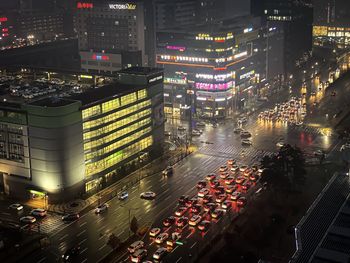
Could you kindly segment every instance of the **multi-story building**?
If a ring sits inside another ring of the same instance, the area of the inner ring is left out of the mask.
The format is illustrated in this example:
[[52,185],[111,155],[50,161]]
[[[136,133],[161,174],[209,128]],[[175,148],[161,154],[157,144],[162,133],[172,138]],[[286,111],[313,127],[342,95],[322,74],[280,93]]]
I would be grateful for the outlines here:
[[30,197],[30,193],[41,194],[48,196],[49,202],[67,200],[83,193],[98,190],[106,183],[117,180],[123,176],[121,168],[132,163],[138,163],[144,158],[153,157],[162,152],[164,129],[163,94],[163,74],[161,70],[152,68],[130,68],[117,73],[118,82],[96,88],[91,88],[77,94],[65,94],[33,99],[27,91],[25,95],[26,100],[17,97],[13,97],[14,93],[3,95],[0,105],[0,172],[1,183],[6,193],[15,197],[22,198]]
[[312,7],[310,1],[304,0],[297,1],[289,0],[252,0],[252,11],[255,15],[264,17],[267,21],[267,27],[272,28],[276,28],[278,32],[283,32],[283,40],[282,44],[284,65],[283,66],[283,75],[294,72],[296,68],[297,62],[305,54],[310,52],[312,47]]
[[193,26],[196,22],[197,0],[182,0],[178,1],[170,0],[155,0],[156,18],[156,26],[157,30],[161,30],[167,28],[171,28],[181,26]]
[[155,27],[152,1],[123,2],[101,1],[77,2],[77,10],[76,25],[79,42],[79,48],[81,52],[81,69],[91,72],[113,72],[132,65],[137,66],[150,66],[154,65],[155,55]]
[[334,57],[334,52],[340,51],[341,52],[349,48],[350,46],[350,23],[349,19],[350,15],[350,9],[349,2],[345,0],[321,0],[314,3],[314,12],[313,35],[313,51],[320,55],[332,54]]
[[250,17],[242,17],[235,19],[214,24],[181,29],[171,29],[157,32],[157,64],[164,68],[164,73],[166,113],[179,117],[189,115],[188,108],[194,108],[198,116],[212,118],[222,118],[231,114],[233,110],[241,108],[249,103],[249,99],[256,94],[255,85],[265,78],[266,68],[266,57],[264,49],[266,45],[260,26],[260,19],[254,19]]

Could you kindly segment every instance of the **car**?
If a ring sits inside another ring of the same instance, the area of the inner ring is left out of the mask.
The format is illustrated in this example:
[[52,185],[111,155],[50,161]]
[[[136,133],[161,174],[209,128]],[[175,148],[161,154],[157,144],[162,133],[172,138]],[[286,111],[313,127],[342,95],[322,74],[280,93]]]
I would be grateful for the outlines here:
[[229,177],[229,173],[225,172],[224,172],[220,174],[220,178],[223,179],[227,179],[225,178]]
[[149,236],[154,237],[158,235],[161,231],[161,229],[159,228],[152,228],[149,232]]
[[197,129],[196,128],[192,130],[195,132],[201,134],[203,133],[203,130]]
[[219,171],[222,172],[226,172],[228,169],[226,165],[222,165],[224,166],[220,166]]
[[204,196],[209,194],[209,190],[206,188],[202,188],[198,193],[198,197],[204,197]]
[[225,188],[225,192],[229,194],[230,194],[236,191],[237,190],[237,186],[235,185],[229,185]]
[[235,179],[235,181],[238,185],[239,184],[243,183],[245,179],[243,178],[245,177],[239,176]]
[[198,131],[193,130],[191,134],[193,136],[199,136],[202,134]]
[[252,144],[251,140],[247,139],[243,139],[241,142],[242,145],[245,146],[251,146]]
[[178,201],[178,204],[181,205],[181,206],[186,204],[186,203],[189,199],[190,198],[186,195],[182,195],[182,197],[181,195]]
[[246,177],[249,177],[253,172],[254,171],[250,168],[248,168],[244,171],[243,175]]
[[173,232],[170,237],[167,241],[166,243],[168,247],[169,246],[171,247],[175,246],[177,240],[178,241],[181,237],[182,236],[180,232]]
[[235,183],[235,178],[230,176],[231,177],[226,178],[225,181],[226,186],[227,185],[231,185]]
[[222,208],[227,210],[228,209],[232,207],[232,201],[228,200],[225,200],[222,204],[221,206]]
[[150,192],[151,191],[147,192],[144,192],[140,194],[140,198],[143,199],[153,199],[157,196],[156,195],[154,192]]
[[221,186],[216,187],[214,190],[215,194],[224,194],[225,192],[225,188],[224,187],[220,185]]
[[176,221],[176,225],[179,227],[185,227],[188,223],[188,218],[183,216],[181,217]]
[[63,216],[62,217],[62,221],[66,222],[78,220],[80,216],[79,215],[78,213],[69,213],[71,214],[67,214]]
[[195,214],[199,214],[201,211],[201,205],[197,204],[196,204],[192,206],[190,211]]
[[206,181],[202,180],[198,182],[197,185],[197,189],[201,189],[206,187],[207,183]]
[[24,207],[22,207],[24,206],[18,203],[14,203],[16,204],[12,204],[7,208],[14,210],[19,211],[23,210]]
[[217,207],[218,205],[215,203],[208,203],[204,205],[203,208],[205,212],[209,212],[214,211]]
[[25,217],[21,217],[20,220],[21,223],[32,224],[36,222],[36,218],[32,216],[23,216]]
[[197,122],[196,126],[200,127],[204,127],[207,125],[203,122]]
[[188,207],[192,207],[193,205],[198,203],[198,198],[196,197],[194,197],[190,199],[186,202],[186,206]]
[[241,138],[248,138],[252,136],[250,132],[246,131],[242,131],[240,134]]
[[163,225],[166,227],[168,227],[174,224],[176,220],[177,219],[173,216],[171,216],[167,217],[167,218],[163,220]]
[[207,195],[203,197],[202,200],[202,201],[204,204],[209,203],[213,201],[213,196],[211,195]]
[[320,150],[316,150],[318,151],[314,151],[314,156],[319,157],[324,157],[325,155],[324,151]]
[[171,136],[171,132],[169,131],[164,131],[164,135],[167,136]]
[[252,173],[249,177],[249,179],[253,182],[257,181],[258,177],[257,175],[253,174]]
[[164,172],[162,172],[164,176],[169,176],[173,175],[173,167],[172,166],[168,166],[165,170],[162,171]]
[[175,216],[179,217],[183,216],[186,212],[187,211],[187,207],[183,206],[179,207],[175,212]]
[[286,144],[282,141],[280,141],[276,143],[276,146],[280,148],[284,146]]
[[133,253],[131,254],[135,253],[136,250],[143,248],[145,244],[144,243],[143,241],[139,240],[140,241],[136,241],[131,244],[128,248],[129,253]]
[[210,182],[210,186],[211,188],[215,188],[219,186],[220,184],[220,182],[216,180],[214,180]]
[[245,205],[247,201],[245,197],[239,197],[237,201],[237,205],[240,207],[246,206]]
[[246,117],[242,117],[238,119],[238,123],[241,124],[246,123],[247,122],[247,118]]
[[99,205],[95,210],[95,214],[99,214],[107,211],[109,206],[107,203],[106,203]]
[[215,201],[218,203],[222,203],[227,197],[227,195],[225,194],[219,194],[216,199]]
[[243,130],[244,131],[243,129],[238,127],[239,128],[236,128],[232,131],[236,134],[240,134]]
[[62,256],[63,261],[65,262],[69,262],[74,261],[74,257],[75,258],[79,255],[80,251],[80,247],[81,246],[77,245],[75,246],[74,246],[66,250],[66,251]]
[[217,128],[218,126],[218,124],[217,123],[213,123],[212,126],[213,128]]
[[241,188],[242,186],[242,189],[247,191],[248,190],[249,190],[252,184],[249,180],[244,180],[246,181],[242,184]]
[[153,259],[158,260],[158,261],[162,259],[165,255],[167,253],[167,249],[163,247],[161,247],[157,249],[153,255]]
[[232,165],[231,170],[230,168],[231,172],[235,172],[234,173],[238,171],[239,171],[239,166],[237,165]]
[[348,149],[350,149],[350,143],[346,143],[342,145],[340,149],[340,151],[344,151]]
[[161,244],[164,243],[169,236],[169,234],[165,232],[164,232],[160,234],[156,237],[155,241],[157,244]]
[[204,220],[198,224],[198,229],[202,231],[207,231],[211,224],[210,221]]
[[206,176],[206,180],[211,181],[215,180],[216,178],[216,174],[210,174]]
[[241,172],[245,172],[248,168],[248,166],[246,165],[242,165],[242,167],[241,165],[239,169],[240,171]]
[[232,193],[231,195],[231,199],[232,201],[236,201],[241,197],[241,193],[236,191],[237,192]]
[[186,128],[182,126],[178,126],[177,130],[178,129],[180,131],[185,131],[186,129]]
[[193,215],[189,221],[189,225],[192,226],[196,226],[202,219],[203,218],[199,215]]
[[45,217],[47,215],[47,211],[45,209],[37,208],[32,210],[31,209],[30,215],[38,217]]
[[123,191],[117,194],[119,200],[124,200],[128,198],[128,192],[127,191]]
[[134,253],[130,255],[130,258],[132,262],[140,262],[145,258],[147,257],[147,253],[148,254],[146,249],[137,249]]
[[215,210],[210,213],[212,214],[210,214],[212,218],[217,219],[223,216],[224,211],[221,209],[215,209]]
[[235,160],[233,159],[229,159],[227,162],[227,164],[231,166],[235,164]]
[[255,172],[258,170],[259,166],[258,164],[253,164],[251,167],[252,171]]

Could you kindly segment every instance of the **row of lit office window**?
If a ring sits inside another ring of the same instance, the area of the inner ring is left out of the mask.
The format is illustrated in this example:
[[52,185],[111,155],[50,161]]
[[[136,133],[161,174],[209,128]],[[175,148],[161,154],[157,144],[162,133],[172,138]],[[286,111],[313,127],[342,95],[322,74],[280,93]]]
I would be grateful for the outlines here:
[[116,131],[111,134],[96,140],[89,141],[84,143],[84,149],[85,151],[99,146],[110,142],[118,138],[135,130],[139,129],[139,128],[151,123],[151,118],[147,118],[140,121],[132,125],[126,127],[122,129]]
[[151,127],[148,127],[144,129],[128,136],[127,137],[117,141],[101,149],[85,154],[85,160],[88,161],[94,158],[102,155],[107,154],[113,151],[118,148],[123,146],[133,141],[135,141],[144,135],[152,131]]
[[153,141],[152,136],[143,139],[129,146],[122,150],[110,155],[103,159],[93,163],[86,164],[85,167],[85,175],[88,177],[92,175],[103,171],[117,164],[125,159],[142,151],[152,145]]
[[144,89],[133,93],[128,94],[119,98],[116,98],[103,103],[83,110],[82,114],[83,120],[87,119],[87,118],[111,111],[123,106],[125,106],[138,100],[139,100],[143,99],[147,97],[147,91],[148,90]]
[[[84,140],[87,140],[113,131],[117,129],[122,126],[126,125],[139,119],[151,114],[152,110],[149,108],[125,118],[122,119],[118,121],[112,122],[111,124],[103,126],[100,128],[92,131],[84,132],[83,137]],[[102,124],[101,121],[100,124]]]

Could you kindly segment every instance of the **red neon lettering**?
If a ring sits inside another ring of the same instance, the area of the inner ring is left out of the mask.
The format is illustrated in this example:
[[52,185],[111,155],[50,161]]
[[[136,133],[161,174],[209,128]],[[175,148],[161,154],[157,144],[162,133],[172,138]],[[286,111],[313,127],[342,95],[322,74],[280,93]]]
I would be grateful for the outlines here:
[[214,70],[221,70],[219,71],[223,70],[226,70],[226,67],[223,67],[219,68],[214,68]]
[[0,22],[4,22],[8,21],[7,17],[0,17]]
[[78,2],[77,4],[77,8],[80,9],[84,9],[93,8],[93,3]]
[[3,27],[2,32],[8,32],[8,28],[4,28]]

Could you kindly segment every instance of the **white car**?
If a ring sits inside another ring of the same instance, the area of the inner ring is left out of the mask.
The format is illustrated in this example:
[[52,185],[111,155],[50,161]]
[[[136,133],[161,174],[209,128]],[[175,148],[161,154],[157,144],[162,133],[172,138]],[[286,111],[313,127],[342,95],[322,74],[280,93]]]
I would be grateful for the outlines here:
[[246,131],[242,131],[240,134],[241,138],[248,138],[252,136],[250,132]]
[[108,210],[109,205],[105,203],[100,205],[95,209],[95,213],[98,214],[102,213]]
[[282,141],[280,141],[276,143],[276,146],[280,148],[284,146],[286,144]]
[[164,135],[167,136],[171,136],[171,132],[169,131],[164,131]]
[[193,215],[189,221],[189,225],[194,226],[196,226],[202,219],[203,218],[199,215]]
[[350,149],[350,143],[346,143],[342,145],[340,149],[340,151],[344,151],[345,150]]
[[248,166],[246,165],[242,165],[241,167],[240,165],[239,171],[241,172],[245,172],[248,168]]
[[163,247],[160,247],[160,249],[159,247],[153,255],[153,259],[158,260],[162,259],[165,255],[167,251],[167,249]]
[[203,188],[198,192],[198,196],[200,197],[204,197],[204,196],[209,194],[209,190],[207,188]]
[[20,218],[20,222],[28,224],[31,224],[36,222],[36,218],[32,216],[25,216]]
[[157,195],[153,192],[144,192],[140,194],[140,198],[145,199],[154,199],[156,196]]
[[153,237],[157,236],[161,231],[161,229],[159,228],[152,228],[149,233],[150,236]]
[[118,193],[118,199],[120,200],[124,200],[128,198],[128,192],[127,191],[123,191],[123,192]]
[[140,249],[136,250],[131,256],[130,255],[131,261],[136,263],[141,262],[142,259],[146,258],[147,254],[147,250],[145,249]]
[[33,209],[30,213],[30,215],[35,216],[41,217],[45,217],[47,215],[47,211],[45,209],[37,208],[35,209]]
[[193,130],[192,132],[192,136],[199,136],[202,134],[200,132],[196,131]]
[[11,209],[19,211],[23,210],[23,205],[16,203],[15,204],[11,204],[9,207],[9,209]]
[[186,128],[182,126],[178,126],[177,130],[178,129],[180,131],[185,131],[186,129]]
[[156,237],[155,241],[157,244],[161,244],[165,242],[165,241],[169,236],[169,234],[165,232],[160,234]]
[[243,139],[242,141],[242,145],[244,145],[248,146],[252,145],[252,144],[251,140],[247,139]]
[[135,251],[144,247],[144,242],[140,240],[138,241],[136,241],[129,246],[128,249],[129,253],[134,253]]
[[222,167],[221,165],[219,171],[222,172],[226,172],[228,170],[227,166],[223,165]]
[[196,125],[199,127],[203,127],[207,125],[203,122],[198,122]]

